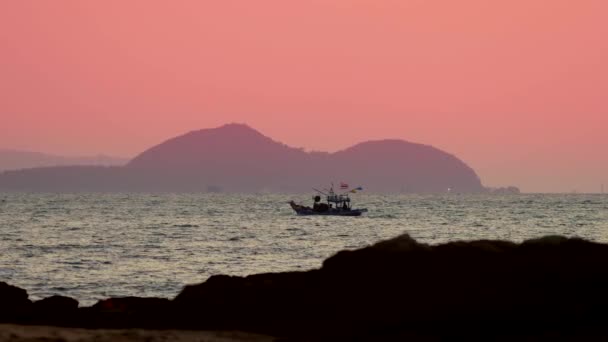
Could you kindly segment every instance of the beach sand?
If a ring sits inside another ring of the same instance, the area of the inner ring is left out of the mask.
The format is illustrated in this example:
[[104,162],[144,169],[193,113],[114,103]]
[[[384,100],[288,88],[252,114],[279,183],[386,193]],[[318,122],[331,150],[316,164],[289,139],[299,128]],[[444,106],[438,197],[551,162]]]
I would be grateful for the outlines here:
[[180,342],[188,342],[192,341],[203,342],[231,342],[235,341],[258,342],[269,342],[277,339],[267,336],[247,333],[227,331],[195,331],[161,330],[157,331],[153,330],[129,329],[121,330],[99,329],[100,330],[55,327],[45,326],[31,326],[4,324],[0,324],[0,342],[10,341],[13,342],[69,342],[76,341],[83,342],[87,341],[104,342],[129,342],[140,341],[153,342],[160,341],[167,342],[171,341]]

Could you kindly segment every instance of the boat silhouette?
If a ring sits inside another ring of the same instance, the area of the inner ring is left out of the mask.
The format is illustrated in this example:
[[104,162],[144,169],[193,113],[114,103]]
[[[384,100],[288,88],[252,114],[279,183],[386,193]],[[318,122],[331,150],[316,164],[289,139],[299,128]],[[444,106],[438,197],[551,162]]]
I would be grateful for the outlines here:
[[[312,207],[296,204],[293,200],[288,202],[294,211],[299,215],[309,216],[313,215],[328,216],[360,216],[369,210],[365,208],[353,209],[351,205],[351,200],[348,193],[338,194],[335,193],[332,186],[327,193],[313,188],[318,194],[312,197],[314,202]],[[321,195],[325,196],[325,202],[321,202]]]

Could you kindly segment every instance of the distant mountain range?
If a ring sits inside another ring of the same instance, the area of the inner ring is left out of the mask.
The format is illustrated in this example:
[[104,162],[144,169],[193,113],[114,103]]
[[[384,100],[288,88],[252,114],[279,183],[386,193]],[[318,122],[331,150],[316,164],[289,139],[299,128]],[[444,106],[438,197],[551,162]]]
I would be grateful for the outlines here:
[[129,160],[124,158],[111,157],[103,155],[79,157],[68,157],[42,153],[38,152],[24,151],[4,149],[0,149],[0,171],[25,169],[34,168],[56,166],[92,165],[101,166],[119,166],[127,164]]
[[386,140],[365,142],[335,153],[308,152],[279,143],[242,124],[229,124],[217,128],[195,131],[173,138],[145,151],[123,166],[64,166],[39,168],[5,172],[0,175],[0,191],[45,191],[58,192],[105,191],[109,192],[126,191],[149,192],[203,192],[214,191],[254,193],[261,192],[297,192],[310,191],[312,186],[327,186],[332,182],[347,181],[353,186],[362,186],[372,192],[443,193],[450,191],[460,193],[485,192],[484,188],[474,170],[454,156],[430,146],[398,140]]

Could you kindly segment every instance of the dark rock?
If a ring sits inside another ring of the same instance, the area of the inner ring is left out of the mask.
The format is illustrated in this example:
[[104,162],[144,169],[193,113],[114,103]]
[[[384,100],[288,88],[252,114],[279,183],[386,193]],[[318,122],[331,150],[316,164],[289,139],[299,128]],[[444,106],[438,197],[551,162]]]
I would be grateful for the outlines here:
[[79,305],[78,301],[72,298],[58,295],[45,298],[39,301],[34,302],[33,305],[34,310],[38,313],[51,314],[58,314],[73,313],[77,311]]
[[340,252],[325,261],[321,270],[236,277],[221,276],[211,277],[206,283],[186,287],[175,300],[176,310],[185,317],[190,327],[243,329],[275,334],[300,336],[305,332],[311,336],[323,336],[333,338],[419,336],[430,336],[442,338],[477,337],[484,338],[534,336],[548,332],[564,337],[581,331],[606,333],[603,328],[608,322],[608,270],[603,264],[608,258],[608,245],[560,237],[547,237],[518,244],[502,241],[455,242],[434,246],[419,243],[405,235],[358,250]]
[[120,297],[116,298],[111,298],[98,301],[94,306],[93,304],[92,309],[98,312],[104,312],[108,313],[117,312],[132,314],[139,313],[162,310],[171,302],[167,299],[150,297],[145,298],[141,297]]
[[[552,236],[517,243],[487,240],[430,245],[419,243],[406,234],[359,250],[339,252],[325,261],[321,269],[302,272],[268,273],[243,277],[220,275],[212,277],[202,284],[187,286],[174,300],[130,297],[104,299],[92,307],[77,309],[77,315],[61,322],[40,315],[31,322],[39,324],[55,324],[99,328],[155,328],[243,330],[305,340],[389,340],[450,339],[510,340],[531,339],[608,339],[608,269],[604,266],[608,257],[608,245],[572,238]],[[0,282],[0,300],[13,305],[1,307],[3,315],[28,304],[27,292]],[[35,303],[36,308],[45,305],[49,308],[72,310],[75,303],[65,298],[49,299]]]
[[78,301],[72,298],[58,295],[45,298],[39,301],[34,302],[32,306],[32,311],[26,322],[35,324],[58,325],[71,325],[74,321],[78,319]]
[[30,313],[32,304],[28,297],[27,291],[18,287],[10,285],[4,282],[0,282],[0,322],[13,322],[22,320]]
[[99,301],[90,308],[84,308],[80,310],[83,319],[81,324],[90,327],[119,328],[131,328],[135,327],[146,328],[158,328],[167,327],[171,318],[171,313],[170,300],[161,298],[123,297],[118,298],[111,298]]
[[238,326],[242,330],[247,330],[261,332],[269,331],[273,329],[275,333],[288,330],[294,322],[301,318],[304,322],[313,319],[306,310],[310,296],[315,295],[321,290],[317,287],[321,284],[316,277],[317,271],[295,272],[261,274],[244,277],[225,276],[221,275],[209,278],[207,282],[199,285],[188,286],[174,299],[174,309],[180,318],[178,324],[188,328],[227,329],[232,329]]
[[10,285],[4,282],[0,282],[0,300],[3,307],[12,306],[17,306],[22,305],[26,303],[30,303],[28,297],[27,291],[18,287]]

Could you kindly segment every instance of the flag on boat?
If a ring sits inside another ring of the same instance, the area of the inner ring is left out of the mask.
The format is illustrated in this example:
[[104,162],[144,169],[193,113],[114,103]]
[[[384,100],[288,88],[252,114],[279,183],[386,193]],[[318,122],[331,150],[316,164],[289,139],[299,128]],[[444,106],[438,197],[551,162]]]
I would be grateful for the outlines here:
[[340,189],[344,190],[349,188],[349,185],[347,183],[341,182],[340,185]]

